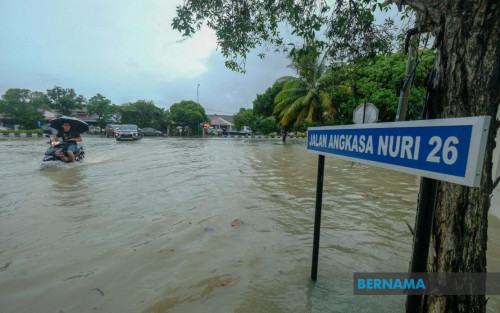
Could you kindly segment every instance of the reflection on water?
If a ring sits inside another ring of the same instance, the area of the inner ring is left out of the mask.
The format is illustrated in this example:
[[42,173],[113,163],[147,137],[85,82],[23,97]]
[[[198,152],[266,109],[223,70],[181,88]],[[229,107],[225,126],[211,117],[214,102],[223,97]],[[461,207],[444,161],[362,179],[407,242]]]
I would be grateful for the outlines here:
[[[0,156],[5,184],[0,191],[0,268],[10,262],[0,273],[0,311],[5,312],[281,312],[401,312],[404,308],[405,297],[353,296],[353,272],[374,271],[407,271],[412,239],[406,223],[414,225],[418,180],[413,176],[327,158],[325,172],[318,280],[313,284],[310,279],[317,162],[317,155],[305,152],[305,141],[283,145],[277,140],[145,138],[139,142],[125,143],[103,138],[85,137],[86,157],[84,163],[49,167],[39,166],[46,146],[36,140],[0,141]],[[499,271],[500,257],[500,221],[491,216],[487,268],[491,271]],[[499,300],[493,296],[488,303],[490,312],[498,312]],[[235,219],[242,219],[243,225],[230,226]],[[15,161],[7,155],[20,155]]]
[[82,171],[81,167],[77,164],[67,164],[66,167],[68,168],[58,168],[57,170],[49,171],[45,170],[42,174],[49,178],[53,180],[52,188],[54,193],[69,193],[68,196],[75,193],[83,193],[82,188],[86,188],[82,183],[84,180],[85,175]]

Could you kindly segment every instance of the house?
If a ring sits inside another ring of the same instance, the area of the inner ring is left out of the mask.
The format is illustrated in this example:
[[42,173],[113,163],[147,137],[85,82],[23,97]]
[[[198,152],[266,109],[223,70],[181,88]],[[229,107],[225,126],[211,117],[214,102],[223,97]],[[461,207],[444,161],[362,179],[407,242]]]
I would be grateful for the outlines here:
[[[88,115],[86,109],[76,109],[75,111],[74,109],[72,116],[73,116],[85,122],[89,125],[97,126],[97,114]],[[43,113],[44,117],[44,120],[48,122],[55,118],[59,117],[62,114],[60,114],[56,111],[51,110],[51,111],[40,109],[38,110]]]
[[38,111],[42,113],[44,115],[44,119],[46,122],[51,121],[51,120],[57,118],[59,114],[57,112],[53,111],[46,110],[42,109],[38,109]]
[[[12,129],[16,129],[20,126],[16,124],[15,119],[15,118],[8,117],[4,116],[6,115],[0,114],[0,127]],[[55,118],[59,115],[58,114],[57,112],[46,110],[40,108],[36,110],[43,115],[43,121],[46,123]]]
[[232,115],[219,115],[215,114],[213,115],[207,115],[210,119],[210,125],[216,129],[222,129],[226,131],[231,131],[235,130],[234,123],[234,116]]
[[0,114],[0,127],[2,127],[1,129],[7,128],[14,129],[15,125],[13,124],[15,124],[13,119],[2,114]]
[[95,114],[88,115],[88,113],[86,109],[85,108],[83,109],[76,109],[74,112],[74,113],[78,119],[83,121],[87,123],[88,125],[93,126],[98,126],[97,120],[98,116],[98,115],[94,113]]

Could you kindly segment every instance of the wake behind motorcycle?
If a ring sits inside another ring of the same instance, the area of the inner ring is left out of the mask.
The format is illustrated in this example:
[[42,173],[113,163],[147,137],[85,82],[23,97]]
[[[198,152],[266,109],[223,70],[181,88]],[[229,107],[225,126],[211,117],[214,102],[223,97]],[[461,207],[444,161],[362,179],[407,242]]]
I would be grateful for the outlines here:
[[[56,141],[52,140],[49,135],[44,136],[49,138],[49,142],[50,146],[45,153],[44,157],[43,162],[53,161],[57,161],[64,162],[63,160],[56,155],[64,156],[65,158],[69,158],[68,154],[64,148],[64,144],[61,140]],[[75,161],[79,162],[83,160],[85,154],[83,146],[79,146],[77,150],[74,153],[75,157]]]

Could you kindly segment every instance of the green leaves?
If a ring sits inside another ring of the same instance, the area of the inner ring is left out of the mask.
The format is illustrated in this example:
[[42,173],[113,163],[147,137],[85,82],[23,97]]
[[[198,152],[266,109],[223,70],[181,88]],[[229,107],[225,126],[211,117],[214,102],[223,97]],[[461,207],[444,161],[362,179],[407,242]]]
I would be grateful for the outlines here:
[[274,101],[277,94],[282,91],[284,84],[292,79],[296,79],[294,77],[287,76],[277,79],[271,87],[267,88],[263,94],[259,94],[253,102],[253,107],[255,115],[263,117],[267,117],[272,115],[275,106]]
[[254,132],[257,128],[257,119],[254,113],[254,109],[250,109],[240,108],[239,112],[238,113],[234,115],[234,124],[237,130],[239,130],[244,126],[248,126],[254,130]]
[[[339,67],[338,71],[338,75],[344,83],[329,90],[333,102],[338,104],[338,112],[336,116],[337,123],[341,124],[352,123],[352,113],[355,107],[360,104],[366,102],[375,104],[379,110],[379,117],[380,121],[394,121],[399,99],[395,94],[395,89],[394,81],[404,75],[406,67],[406,62],[407,58],[401,52],[387,55],[380,55],[370,62],[361,60],[357,63],[345,64]],[[408,119],[419,119],[423,107],[426,90],[424,85],[424,81],[428,71],[432,66],[434,59],[434,55],[432,51],[425,51],[422,56],[420,65],[418,66],[414,80],[414,85],[410,92],[408,111]]]
[[75,109],[81,109],[87,100],[81,95],[76,95],[74,89],[70,88],[65,89],[58,86],[54,86],[56,87],[47,90],[47,95],[50,102],[50,108],[57,110],[60,114],[70,116]]
[[121,115],[121,120],[120,120],[122,124],[136,124],[140,127],[151,127],[159,129],[165,129],[164,122],[165,117],[163,109],[159,108],[154,105],[153,101],[139,100],[133,103],[126,103],[119,107],[119,111]]
[[[333,3],[322,0],[299,1],[289,0],[274,0],[258,1],[236,0],[209,0],[199,1],[193,0],[177,7],[176,16],[173,20],[172,27],[188,38],[205,24],[216,32],[221,53],[228,59],[226,66],[232,70],[244,72],[246,55],[255,47],[267,44],[275,47],[275,51],[288,51],[288,45],[295,43],[298,39],[308,46],[316,46],[319,51],[329,50],[330,55],[337,59],[347,59],[352,60],[364,55],[373,55],[390,50],[392,39],[387,24],[381,25],[375,24],[373,12],[378,8],[388,10],[387,6],[383,6],[375,0],[353,1],[332,1]],[[280,33],[284,28],[289,30],[284,34]],[[296,51],[292,48],[292,56]],[[263,58],[263,53],[258,56]]]
[[111,100],[110,100],[98,93],[96,96],[91,97],[88,101],[86,108],[89,115],[94,114],[98,116],[96,120],[100,127],[103,129],[107,122],[112,116],[115,111],[114,107],[112,105]]
[[191,37],[195,33],[196,29],[192,26],[193,22],[192,15],[193,15],[191,11],[188,7],[184,6],[176,6],[176,16],[171,24],[172,28],[181,32],[183,36],[187,37]]
[[205,113],[205,109],[199,104],[193,101],[182,101],[174,104],[170,108],[170,113],[172,121],[175,125],[188,126],[191,134],[201,134],[203,127],[199,125],[209,120]]
[[38,128],[37,123],[38,120],[43,120],[43,114],[36,110],[46,104],[38,92],[33,93],[27,89],[12,88],[7,90],[0,101],[0,113],[15,120],[15,122],[25,129],[33,129]]
[[275,101],[276,106],[274,112],[278,117],[280,125],[285,129],[292,125],[297,126],[300,121],[304,119],[318,122],[323,125],[326,119],[333,119],[335,110],[330,97],[326,91],[327,85],[323,84],[319,84],[325,74],[325,69],[324,64],[325,58],[320,56],[317,46],[307,46],[296,51],[291,65],[297,72],[301,78],[293,79],[285,83],[282,91],[276,96]]

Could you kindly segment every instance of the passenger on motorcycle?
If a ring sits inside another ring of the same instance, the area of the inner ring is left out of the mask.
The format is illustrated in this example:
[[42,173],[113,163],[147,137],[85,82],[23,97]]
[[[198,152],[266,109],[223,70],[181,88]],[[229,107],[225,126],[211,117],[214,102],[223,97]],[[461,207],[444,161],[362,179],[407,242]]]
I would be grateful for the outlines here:
[[77,149],[77,142],[82,142],[82,138],[81,138],[79,133],[71,131],[71,124],[65,121],[62,125],[63,130],[59,130],[54,139],[55,140],[62,138],[63,142],[63,146],[62,150],[56,153],[56,157],[60,158],[64,162],[69,162],[68,158],[64,154],[65,151],[70,158],[72,163],[75,161],[75,157],[74,153]]

